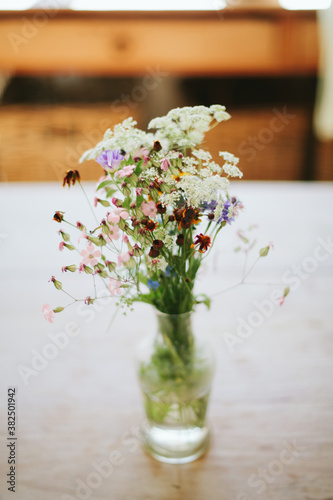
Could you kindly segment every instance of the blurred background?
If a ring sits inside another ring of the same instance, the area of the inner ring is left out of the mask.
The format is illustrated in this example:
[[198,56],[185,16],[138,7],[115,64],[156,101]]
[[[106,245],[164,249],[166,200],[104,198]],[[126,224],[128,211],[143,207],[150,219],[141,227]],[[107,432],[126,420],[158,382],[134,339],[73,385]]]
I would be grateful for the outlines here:
[[[31,0],[1,0],[0,8],[0,181],[61,181],[66,170],[77,167],[81,154],[102,139],[105,130],[129,116],[136,118],[139,127],[145,129],[151,118],[165,114],[173,107],[202,104],[208,106],[216,103],[225,105],[233,118],[208,133],[205,145],[217,156],[217,152],[227,150],[239,157],[245,180],[333,180],[333,14],[330,0],[162,0],[158,1],[52,0],[35,3]],[[84,180],[96,180],[101,173],[95,162],[87,162],[79,168]]]

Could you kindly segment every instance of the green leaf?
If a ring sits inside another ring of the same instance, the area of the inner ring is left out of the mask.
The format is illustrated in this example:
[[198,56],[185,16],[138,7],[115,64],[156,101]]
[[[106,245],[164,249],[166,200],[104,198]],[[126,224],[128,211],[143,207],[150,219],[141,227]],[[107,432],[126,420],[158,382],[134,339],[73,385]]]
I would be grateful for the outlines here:
[[134,173],[138,176],[140,176],[141,172],[142,171],[141,166],[143,162],[143,160],[140,160],[137,165],[135,169],[134,168]]
[[113,194],[117,192],[117,189],[110,188],[106,188],[106,198],[111,198],[109,197],[113,196]]
[[136,206],[139,207],[140,207],[144,199],[143,195],[139,195],[141,196],[137,196],[136,199]]
[[122,207],[128,209],[126,210],[130,210],[131,199],[130,197],[126,197],[123,202],[122,205]]
[[105,180],[99,184],[96,190],[97,192],[100,189],[105,188],[103,187],[109,186],[114,184],[113,180]]
[[198,303],[202,303],[206,305],[207,309],[209,310],[211,306],[211,299],[205,294],[201,294],[196,297]]

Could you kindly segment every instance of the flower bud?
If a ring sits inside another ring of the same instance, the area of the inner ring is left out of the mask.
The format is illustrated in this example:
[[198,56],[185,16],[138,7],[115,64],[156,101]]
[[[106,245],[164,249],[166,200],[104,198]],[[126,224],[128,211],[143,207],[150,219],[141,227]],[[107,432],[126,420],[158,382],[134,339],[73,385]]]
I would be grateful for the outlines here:
[[158,191],[154,186],[150,191],[150,195],[153,201],[157,202],[159,199],[159,195]]
[[55,287],[57,288],[55,289],[62,290],[62,283],[60,281],[56,280],[53,281]]
[[117,266],[118,265],[114,262],[106,260],[105,263],[105,264],[108,268],[110,272],[112,272],[116,270]]
[[61,234],[62,237],[65,242],[69,242],[70,240],[70,236],[67,232],[66,234],[62,229],[61,231],[60,229],[59,234]]
[[110,207],[110,205],[109,201],[101,199],[98,199],[98,204],[99,202],[102,206],[106,207]]
[[59,313],[63,311],[64,309],[65,308],[60,306],[58,307],[57,307],[54,309],[53,310],[54,313]]

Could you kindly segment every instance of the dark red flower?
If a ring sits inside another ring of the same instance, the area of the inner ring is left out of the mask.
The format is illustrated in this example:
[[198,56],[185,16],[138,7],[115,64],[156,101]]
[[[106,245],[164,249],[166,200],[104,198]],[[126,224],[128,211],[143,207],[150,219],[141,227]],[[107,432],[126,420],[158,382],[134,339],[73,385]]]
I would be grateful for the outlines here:
[[201,233],[195,237],[194,245],[193,243],[191,246],[192,247],[199,245],[199,249],[198,249],[200,253],[205,253],[210,245],[211,245],[211,238],[208,236]]
[[81,178],[80,177],[80,172],[79,174],[78,170],[68,170],[65,175],[63,181],[63,186],[64,188],[67,183],[70,188],[71,183],[73,186],[76,182],[76,181],[80,182]]
[[176,221],[179,222],[178,229],[180,230],[182,227],[186,229],[190,227],[193,224],[197,224],[201,221],[199,220],[200,213],[198,209],[197,208],[189,207],[185,204],[182,208],[175,209],[173,213]]
[[162,214],[164,214],[166,211],[166,206],[165,206],[161,203],[157,203],[156,206],[157,209],[157,213]]
[[160,252],[158,252],[160,251],[156,249],[153,247],[152,246],[149,252],[149,256],[153,258],[154,258],[158,257]]
[[176,244],[180,246],[182,246],[184,243],[184,235],[182,234],[178,234],[176,241]]
[[162,148],[162,147],[159,141],[155,141],[153,146],[153,150],[157,152],[159,152]]
[[146,228],[150,231],[153,232],[158,226],[159,225],[152,220],[148,220],[146,224]]
[[153,243],[153,248],[156,250],[160,250],[164,245],[163,241],[159,240],[154,240]]
[[54,220],[57,222],[61,223],[63,219],[64,213],[65,212],[58,211],[56,212],[55,213],[53,219]]

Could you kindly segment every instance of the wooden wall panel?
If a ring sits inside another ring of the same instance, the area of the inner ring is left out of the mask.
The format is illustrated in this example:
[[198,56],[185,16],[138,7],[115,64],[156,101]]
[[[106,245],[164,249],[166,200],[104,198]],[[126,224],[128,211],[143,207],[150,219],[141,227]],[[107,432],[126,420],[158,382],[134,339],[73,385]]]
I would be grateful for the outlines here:
[[145,75],[150,67],[174,75],[265,75],[313,73],[317,69],[318,49],[316,19],[314,15],[289,13],[283,9],[246,13],[235,10],[229,13],[204,15],[168,15],[142,16],[127,15],[117,16],[107,13],[103,16],[88,16],[77,13],[69,15],[59,14],[46,18],[45,23],[37,23],[36,13],[27,13],[23,16],[0,16],[0,70],[13,73],[68,73],[120,75]]

